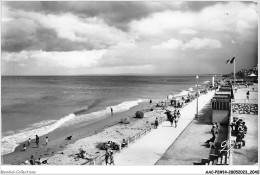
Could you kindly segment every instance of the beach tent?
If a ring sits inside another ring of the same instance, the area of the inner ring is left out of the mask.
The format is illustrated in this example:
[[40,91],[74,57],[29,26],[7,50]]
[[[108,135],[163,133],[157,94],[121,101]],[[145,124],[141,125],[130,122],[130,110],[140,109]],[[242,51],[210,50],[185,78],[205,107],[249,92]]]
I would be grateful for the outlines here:
[[130,122],[130,118],[127,116],[126,116],[122,118],[121,121],[121,122],[125,124],[129,124]]
[[144,113],[142,111],[138,111],[135,113],[137,119],[138,118],[143,118],[144,117]]

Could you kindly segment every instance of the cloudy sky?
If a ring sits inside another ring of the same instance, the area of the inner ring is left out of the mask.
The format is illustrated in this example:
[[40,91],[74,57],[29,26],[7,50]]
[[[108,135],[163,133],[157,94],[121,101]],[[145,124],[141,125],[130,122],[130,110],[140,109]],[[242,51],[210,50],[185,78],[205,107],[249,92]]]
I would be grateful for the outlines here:
[[167,74],[171,75],[188,74],[221,74],[233,72],[233,66],[225,64],[226,60],[236,55],[236,69],[251,68],[257,64],[258,30],[258,4],[254,2],[193,2],[189,1],[178,2],[78,2],[2,2],[2,22],[1,45],[2,75],[65,75],[100,74]]

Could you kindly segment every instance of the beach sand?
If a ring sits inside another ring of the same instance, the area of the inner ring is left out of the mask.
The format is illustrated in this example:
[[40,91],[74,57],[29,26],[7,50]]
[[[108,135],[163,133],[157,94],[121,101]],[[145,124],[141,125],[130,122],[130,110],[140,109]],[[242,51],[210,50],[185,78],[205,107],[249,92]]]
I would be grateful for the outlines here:
[[[159,115],[161,107],[157,108],[154,107],[158,101],[155,101],[151,104],[145,102],[141,103],[137,106],[133,107],[127,111],[119,113],[114,113],[114,115],[102,120],[97,121],[86,125],[76,129],[71,129],[69,128],[61,130],[57,130],[46,135],[40,136],[40,144],[39,148],[36,146],[35,139],[32,140],[30,147],[28,147],[26,151],[22,151],[22,146],[24,142],[17,147],[14,152],[3,156],[2,159],[2,164],[10,164],[14,165],[21,164],[26,160],[29,160],[32,154],[35,158],[41,157],[41,160],[47,160],[52,164],[80,164],[87,160],[82,160],[75,162],[73,157],[69,156],[78,153],[78,149],[82,148],[93,157],[104,153],[96,148],[95,147],[96,144],[101,141],[107,141],[112,140],[121,142],[123,139],[135,134],[141,130],[151,126],[151,122],[155,120],[155,117]],[[150,111],[151,107],[155,109],[155,111],[145,113],[145,118],[141,120],[134,118],[135,112],[139,110],[146,112],[146,111]],[[122,120],[120,119],[128,115],[132,122],[128,126],[128,128],[134,128],[132,129],[127,129],[123,124],[117,124]],[[50,140],[48,146],[45,146],[45,137],[48,136]],[[64,139],[67,137],[72,135],[72,139],[69,141]],[[81,141],[84,137],[87,141]],[[63,160],[65,161],[59,161],[59,159]],[[59,154],[63,152],[65,154]],[[68,156],[68,160],[65,160]]]

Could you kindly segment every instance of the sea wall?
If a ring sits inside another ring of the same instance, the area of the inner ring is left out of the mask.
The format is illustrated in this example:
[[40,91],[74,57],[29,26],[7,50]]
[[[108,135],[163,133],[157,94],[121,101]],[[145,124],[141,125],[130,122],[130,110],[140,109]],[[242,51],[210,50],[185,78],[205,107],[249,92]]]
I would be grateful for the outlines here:
[[254,104],[242,103],[232,103],[232,107],[233,113],[238,114],[250,114],[257,115],[258,113],[258,104]]

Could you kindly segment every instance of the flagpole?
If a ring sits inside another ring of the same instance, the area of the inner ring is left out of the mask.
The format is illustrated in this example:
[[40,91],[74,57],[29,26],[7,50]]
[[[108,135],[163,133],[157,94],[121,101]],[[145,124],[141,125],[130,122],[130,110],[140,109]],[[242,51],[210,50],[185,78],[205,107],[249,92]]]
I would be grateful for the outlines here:
[[235,81],[236,83],[235,78],[235,66],[236,58],[234,54],[235,59],[234,60],[234,87],[235,85]]

